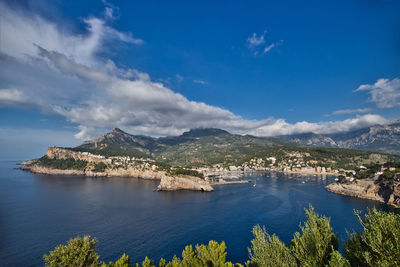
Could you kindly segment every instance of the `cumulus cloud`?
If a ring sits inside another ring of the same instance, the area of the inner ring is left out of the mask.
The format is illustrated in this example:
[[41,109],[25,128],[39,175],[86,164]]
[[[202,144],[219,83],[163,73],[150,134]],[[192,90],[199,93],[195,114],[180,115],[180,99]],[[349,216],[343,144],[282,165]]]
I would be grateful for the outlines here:
[[283,40],[281,40],[277,42],[267,44],[266,41],[266,37],[267,31],[264,31],[262,34],[258,35],[254,33],[249,37],[248,37],[246,41],[246,45],[251,52],[252,52],[254,56],[263,55],[264,55],[269,52],[275,47],[281,44],[282,44]]
[[291,124],[282,119],[274,120],[270,123],[249,131],[249,133],[260,136],[266,136],[289,135],[295,133],[306,133],[311,132],[319,134],[325,134],[339,132],[343,132],[366,127],[373,125],[386,124],[391,122],[379,115],[371,114],[366,114],[368,115],[359,116],[341,121],[330,121],[326,122],[312,123],[304,121]]
[[400,78],[395,78],[391,80],[389,79],[379,79],[373,84],[367,84],[359,86],[354,92],[367,91],[370,96],[368,101],[374,103],[377,107],[382,109],[389,108],[400,107]]
[[90,17],[83,19],[86,26],[86,32],[82,34],[74,34],[54,23],[44,19],[38,15],[21,13],[21,11],[12,9],[5,5],[0,3],[0,8],[2,11],[2,34],[1,47],[3,52],[10,56],[20,59],[25,59],[29,56],[37,56],[37,50],[35,45],[43,47],[51,51],[57,51],[71,58],[80,63],[89,64],[98,63],[96,55],[104,49],[104,42],[116,40],[139,45],[144,43],[143,39],[135,38],[132,34],[121,32],[107,25],[104,19],[94,17]]
[[[143,40],[135,38],[129,33],[123,33],[109,26],[106,19],[91,17],[84,19],[87,27],[85,32],[76,34],[34,14],[29,15],[20,13],[0,3],[4,16],[2,22],[2,54],[0,54],[0,89],[0,105],[32,105],[47,113],[59,114],[78,127],[79,131],[74,137],[81,139],[88,139],[96,136],[99,129],[108,129],[119,127],[131,132],[156,136],[177,135],[192,128],[215,127],[225,129],[234,133],[267,136],[308,132],[324,133],[343,131],[388,122],[380,116],[369,114],[342,121],[337,121],[314,123],[307,122],[289,123],[282,119],[269,118],[262,120],[248,120],[225,109],[201,102],[191,101],[181,94],[175,92],[160,82],[156,82],[147,74],[135,69],[120,68],[112,60],[105,57],[106,53],[99,57],[99,52],[108,52],[110,40],[137,45],[143,44]],[[260,43],[258,39],[251,41],[255,44]]]
[[357,114],[368,113],[372,111],[372,109],[370,108],[362,108],[358,109],[347,109],[337,110],[331,113],[334,115],[342,115],[353,114]]

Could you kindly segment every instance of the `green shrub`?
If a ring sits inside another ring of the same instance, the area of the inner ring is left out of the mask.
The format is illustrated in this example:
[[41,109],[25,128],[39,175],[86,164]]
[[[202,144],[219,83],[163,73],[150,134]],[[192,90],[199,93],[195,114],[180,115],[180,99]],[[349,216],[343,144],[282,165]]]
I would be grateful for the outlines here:
[[107,165],[105,163],[101,162],[99,164],[98,162],[95,166],[93,170],[96,172],[104,172],[107,167]]
[[329,262],[327,266],[332,267],[350,267],[350,265],[349,261],[342,256],[338,251],[333,251],[330,258]]
[[52,251],[48,255],[44,255],[45,266],[50,267],[78,266],[93,267],[100,265],[99,258],[95,248],[96,240],[92,238],[91,240],[89,236],[85,236],[82,238],[79,237],[69,240],[67,245],[59,245]]
[[76,160],[72,158],[62,159],[56,159],[48,158],[47,156],[43,156],[43,157],[39,159],[38,164],[42,166],[48,167],[56,169],[66,170],[69,169],[80,170],[84,170],[86,167],[88,162],[86,161],[80,160]]
[[201,262],[203,267],[204,266],[222,266],[225,264],[226,252],[226,246],[224,242],[219,243],[214,241],[209,241],[209,242],[208,246],[204,245],[196,245],[196,248],[197,256]]
[[198,177],[204,179],[204,175],[201,173],[195,170],[180,168],[175,168],[177,169],[173,169],[169,170],[169,174],[177,176],[180,175],[185,175]]
[[289,266],[297,266],[295,259],[292,255],[288,247],[275,235],[269,235],[264,227],[262,228],[258,225],[254,227],[252,231],[254,238],[251,242],[251,248],[249,248],[250,261],[253,266],[280,266],[284,267]]
[[313,207],[310,205],[308,210],[306,210],[307,220],[304,225],[300,225],[301,233],[296,232],[294,237],[290,245],[290,250],[300,266],[322,266],[327,265],[333,252],[338,249],[338,239],[330,225],[330,219],[326,217],[317,215],[314,211]]
[[[306,210],[307,220],[300,228],[300,233],[296,232],[289,246],[285,245],[276,235],[269,235],[264,227],[255,226],[252,231],[254,238],[249,249],[250,260],[246,263],[246,267],[283,266],[341,267],[360,266],[400,266],[400,214],[380,212],[374,209],[368,211],[363,219],[360,212],[355,213],[364,229],[362,232],[350,234],[349,239],[344,246],[345,258],[338,251],[338,240],[330,225],[330,220],[326,217],[317,215],[311,206]],[[59,245],[47,255],[44,255],[45,265],[49,267],[79,266],[84,267],[131,267],[129,257],[124,254],[114,263],[101,263],[95,249],[96,241],[88,236],[81,238],[76,238],[69,240],[67,245]],[[207,245],[186,246],[182,253],[182,259],[176,256],[168,263],[162,258],[156,266],[153,260],[146,257],[141,264],[136,264],[135,267],[222,267],[239,267],[243,265],[226,262],[226,246],[224,242],[219,243],[211,240]]]
[[118,259],[115,263],[111,262],[107,263],[109,264],[104,263],[100,266],[103,267],[131,267],[129,256],[128,256],[125,254],[123,254],[120,259]]
[[249,248],[250,262],[246,265],[251,266],[335,266],[348,266],[346,261],[337,250],[338,248],[338,240],[330,225],[330,220],[325,217],[317,215],[311,205],[307,211],[306,209],[307,220],[304,225],[300,225],[301,233],[296,232],[289,248],[275,235],[269,235],[265,229],[259,226],[255,226],[252,231],[254,238],[251,242],[252,247]]
[[360,212],[355,212],[364,230],[363,232],[356,232],[349,235],[349,239],[344,247],[344,251],[352,266],[400,266],[400,215],[398,214],[384,212],[374,209],[368,211],[363,219]]

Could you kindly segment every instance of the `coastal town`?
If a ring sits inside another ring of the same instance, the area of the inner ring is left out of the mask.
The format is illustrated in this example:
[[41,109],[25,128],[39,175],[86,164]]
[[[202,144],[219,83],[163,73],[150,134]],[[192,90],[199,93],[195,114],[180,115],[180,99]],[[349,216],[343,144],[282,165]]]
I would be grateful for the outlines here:
[[[240,165],[215,164],[211,166],[194,167],[190,168],[181,166],[170,166],[150,158],[139,158],[132,156],[108,156],[96,154],[86,151],[77,151],[67,148],[53,147],[49,147],[45,156],[37,160],[22,163],[22,169],[29,170],[36,173],[57,174],[68,174],[92,176],[124,176],[148,179],[164,180],[160,185],[159,190],[173,190],[184,189],[208,191],[212,191],[212,186],[226,184],[247,183],[251,181],[242,179],[246,173],[268,171],[274,171],[288,173],[308,175],[344,175],[351,180],[356,173],[356,170],[327,167],[325,166],[334,162],[322,162],[311,158],[310,154],[306,152],[287,152],[285,156],[280,158],[269,156],[264,158],[258,157],[251,158]],[[187,185],[183,186],[176,182],[183,179],[190,180],[196,184],[200,184],[200,186]],[[175,185],[169,186],[166,180]]]
[[[209,167],[194,167],[189,170],[197,172],[206,180],[213,180],[221,178],[230,179],[239,177],[247,172],[264,171],[278,171],[287,173],[310,174],[326,174],[335,175],[355,172],[354,170],[336,169],[318,165],[318,160],[305,160],[305,158],[311,156],[307,153],[296,153],[288,154],[289,158],[287,161],[277,161],[277,157],[255,158],[251,159],[238,166],[233,165],[215,164]],[[101,165],[105,167],[102,170],[97,172],[103,172],[107,169],[113,170],[126,169],[134,167],[143,171],[147,170],[156,171],[164,171],[173,170],[181,167],[166,167],[155,160],[150,158],[137,158],[133,156],[105,156],[83,151],[74,151],[69,149],[50,146],[45,156],[50,159],[66,160],[71,158],[77,161],[81,161],[88,162],[84,169],[87,171],[96,172],[96,165],[97,166]],[[97,168],[98,171],[102,168]]]

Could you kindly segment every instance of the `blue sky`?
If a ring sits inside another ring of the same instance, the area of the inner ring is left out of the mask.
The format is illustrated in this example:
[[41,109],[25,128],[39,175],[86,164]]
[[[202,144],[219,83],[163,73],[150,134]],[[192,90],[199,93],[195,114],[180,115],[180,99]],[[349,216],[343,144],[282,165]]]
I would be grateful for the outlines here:
[[[178,134],[191,128],[202,127],[216,127],[242,134],[246,133],[264,136],[307,132],[328,133],[355,129],[378,123],[387,123],[399,117],[400,95],[400,1],[197,1],[92,1],[0,1],[2,20],[0,44],[0,144],[8,145],[9,149],[27,138],[37,140],[38,147],[54,144],[73,145],[117,126],[130,132],[157,136]],[[38,153],[39,149],[30,148],[29,153]]]

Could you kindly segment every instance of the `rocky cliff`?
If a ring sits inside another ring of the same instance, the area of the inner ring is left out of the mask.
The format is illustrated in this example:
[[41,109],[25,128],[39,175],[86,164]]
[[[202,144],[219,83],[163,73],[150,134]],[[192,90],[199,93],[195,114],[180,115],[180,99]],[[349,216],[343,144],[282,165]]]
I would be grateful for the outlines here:
[[[46,159],[55,160],[72,160],[84,162],[85,166],[80,169],[69,168],[63,169],[56,168],[44,165],[40,159],[21,163],[23,165],[21,169],[30,171],[36,173],[54,175],[74,175],[97,176],[109,177],[122,176],[139,178],[144,179],[151,179],[160,180],[160,184],[157,189],[160,190],[184,190],[207,191],[214,191],[209,182],[199,178],[190,176],[180,177],[169,176],[166,171],[158,170],[156,165],[151,165],[152,161],[147,161],[141,160],[137,162],[126,157],[118,157],[106,158],[103,156],[91,154],[87,152],[79,152],[68,149],[55,147],[49,147],[45,157]],[[95,166],[100,163],[104,164],[104,168],[100,171],[96,170]]]
[[330,184],[324,188],[328,191],[339,194],[360,198],[373,200],[388,204],[400,209],[400,183],[396,183],[389,185],[381,185],[377,183],[375,179],[366,179],[364,180],[356,180],[350,183],[340,183],[338,182]]
[[79,160],[86,161],[90,163],[101,163],[99,162],[107,163],[107,160],[103,156],[88,154],[90,153],[80,152],[74,151],[69,149],[57,147],[49,147],[47,151],[46,156],[51,159],[67,159],[72,158],[75,160]]
[[201,179],[193,177],[190,178],[186,177],[170,177],[166,176],[161,179],[161,181],[157,189],[159,191],[184,190],[210,191],[214,190],[212,186],[207,182]]

